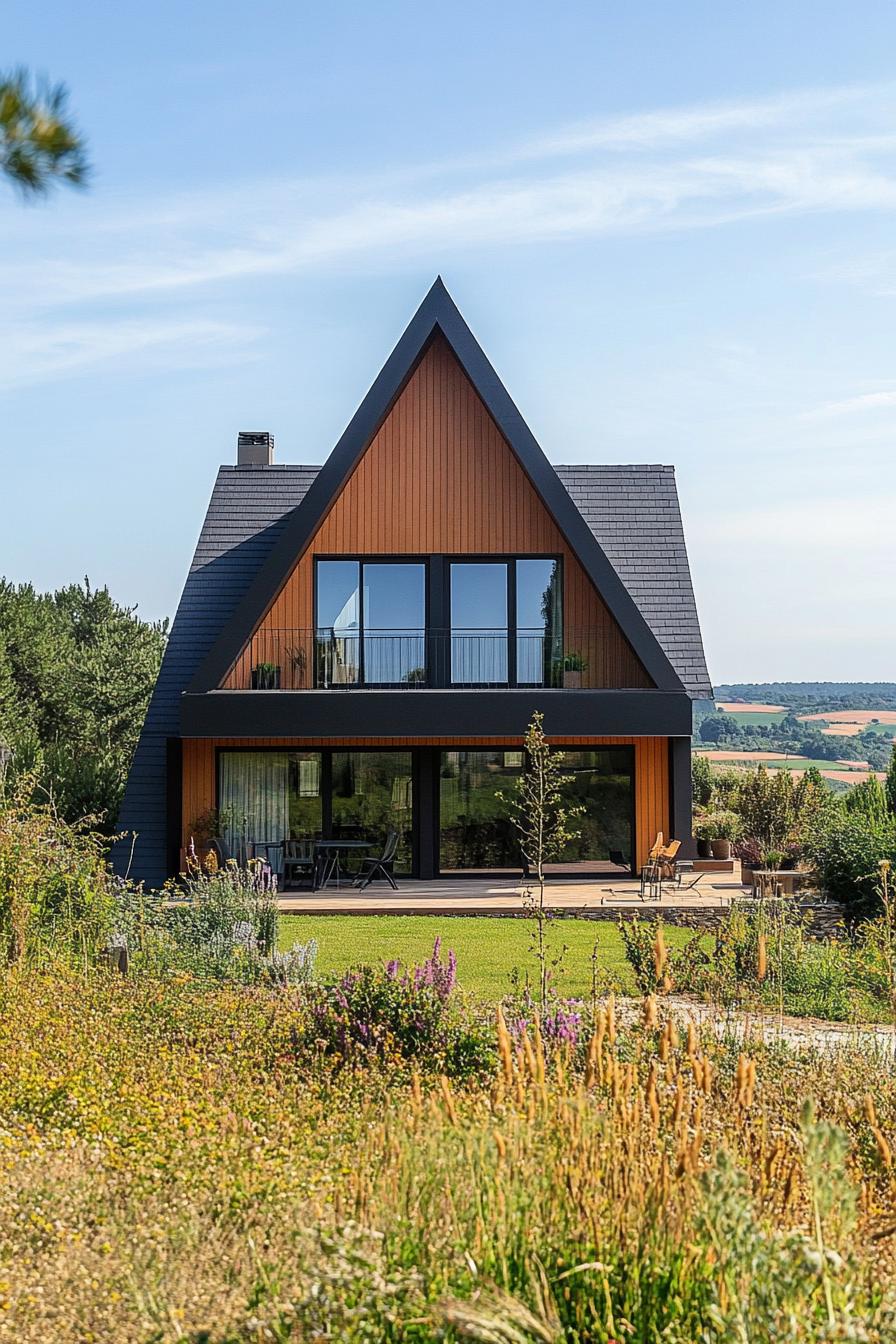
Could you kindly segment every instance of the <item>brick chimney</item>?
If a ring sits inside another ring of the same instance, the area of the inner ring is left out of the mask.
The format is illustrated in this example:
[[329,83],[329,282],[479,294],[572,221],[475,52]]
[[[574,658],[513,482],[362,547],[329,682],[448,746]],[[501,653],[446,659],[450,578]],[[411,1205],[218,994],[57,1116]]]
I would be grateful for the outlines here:
[[240,431],[238,435],[237,456],[237,466],[269,466],[273,464],[274,448],[274,436],[270,432],[262,431]]

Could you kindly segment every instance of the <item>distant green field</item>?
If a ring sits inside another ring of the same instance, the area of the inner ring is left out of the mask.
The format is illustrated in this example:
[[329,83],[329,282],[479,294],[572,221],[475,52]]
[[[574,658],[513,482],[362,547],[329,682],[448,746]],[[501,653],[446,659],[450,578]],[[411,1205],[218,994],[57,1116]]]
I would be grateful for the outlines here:
[[774,713],[750,711],[746,710],[739,711],[719,711],[736,722],[740,726],[769,726],[781,723],[787,716],[786,710]]
[[[733,767],[762,764],[770,768],[805,769],[813,766],[821,770],[850,770],[855,763],[842,763],[835,760],[796,757],[768,759],[759,759],[749,751],[745,751],[737,758],[711,761],[718,768]],[[707,754],[707,752],[698,750],[695,754]]]
[[[892,738],[896,735],[896,724],[890,723],[867,723],[860,726],[860,732],[864,732],[869,731],[883,737]],[[828,726],[828,723],[820,720],[811,720],[811,726],[822,728]]]
[[[782,758],[778,760],[769,760],[762,763],[772,768],[798,768],[803,769],[815,766],[820,770],[853,770],[856,764],[855,762],[843,763],[834,760],[816,759],[796,760],[792,758],[786,759]],[[864,773],[856,769],[857,774]]]
[[886,737],[891,739],[896,737],[896,724],[890,723],[869,723],[862,726],[862,731],[870,731],[881,736]]

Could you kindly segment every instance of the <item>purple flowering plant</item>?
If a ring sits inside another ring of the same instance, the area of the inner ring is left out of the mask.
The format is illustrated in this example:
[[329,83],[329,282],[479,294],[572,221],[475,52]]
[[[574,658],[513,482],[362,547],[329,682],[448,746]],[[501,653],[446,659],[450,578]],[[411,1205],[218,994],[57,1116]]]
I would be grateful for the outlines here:
[[590,1032],[589,1024],[584,1020],[587,1016],[581,1001],[552,998],[547,1007],[537,1006],[530,988],[527,984],[522,992],[506,1003],[505,1014],[511,1036],[516,1043],[521,1042],[524,1035],[532,1035],[537,1021],[548,1056],[559,1048],[569,1047],[573,1052]]
[[391,1068],[411,1061],[415,1067],[460,1076],[481,1072],[491,1065],[493,1048],[488,1024],[482,1024],[466,1010],[456,990],[456,957],[452,950],[443,958],[440,938],[436,940],[432,953],[422,964],[406,967],[397,959],[380,966],[363,965],[348,970],[334,983],[310,986],[305,996],[306,1016],[302,1045],[310,1046],[338,1066],[378,1062]]

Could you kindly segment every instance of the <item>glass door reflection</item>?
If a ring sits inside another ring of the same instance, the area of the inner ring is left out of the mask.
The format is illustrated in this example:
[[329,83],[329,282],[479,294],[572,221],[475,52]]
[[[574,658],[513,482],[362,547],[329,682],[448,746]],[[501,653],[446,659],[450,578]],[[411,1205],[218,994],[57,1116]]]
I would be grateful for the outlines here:
[[508,565],[506,561],[496,562],[452,562],[450,568],[451,658],[451,679],[453,684],[482,685],[506,685],[508,681]]

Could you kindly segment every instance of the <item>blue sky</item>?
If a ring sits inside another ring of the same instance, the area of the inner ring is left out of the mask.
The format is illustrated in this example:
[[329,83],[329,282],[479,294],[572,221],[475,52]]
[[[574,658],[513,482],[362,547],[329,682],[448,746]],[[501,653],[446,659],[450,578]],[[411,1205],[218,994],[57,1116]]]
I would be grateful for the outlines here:
[[280,462],[323,460],[435,275],[440,273],[552,461],[675,462],[712,679],[896,679],[896,473],[892,470],[896,429],[896,8],[890,3],[705,3],[475,4],[117,3],[5,6],[4,64],[23,63],[66,80],[96,168],[92,190],[25,207],[0,186],[1,573],[48,588],[88,575],[150,618],[173,612],[217,465],[233,461],[238,428],[272,429]]

